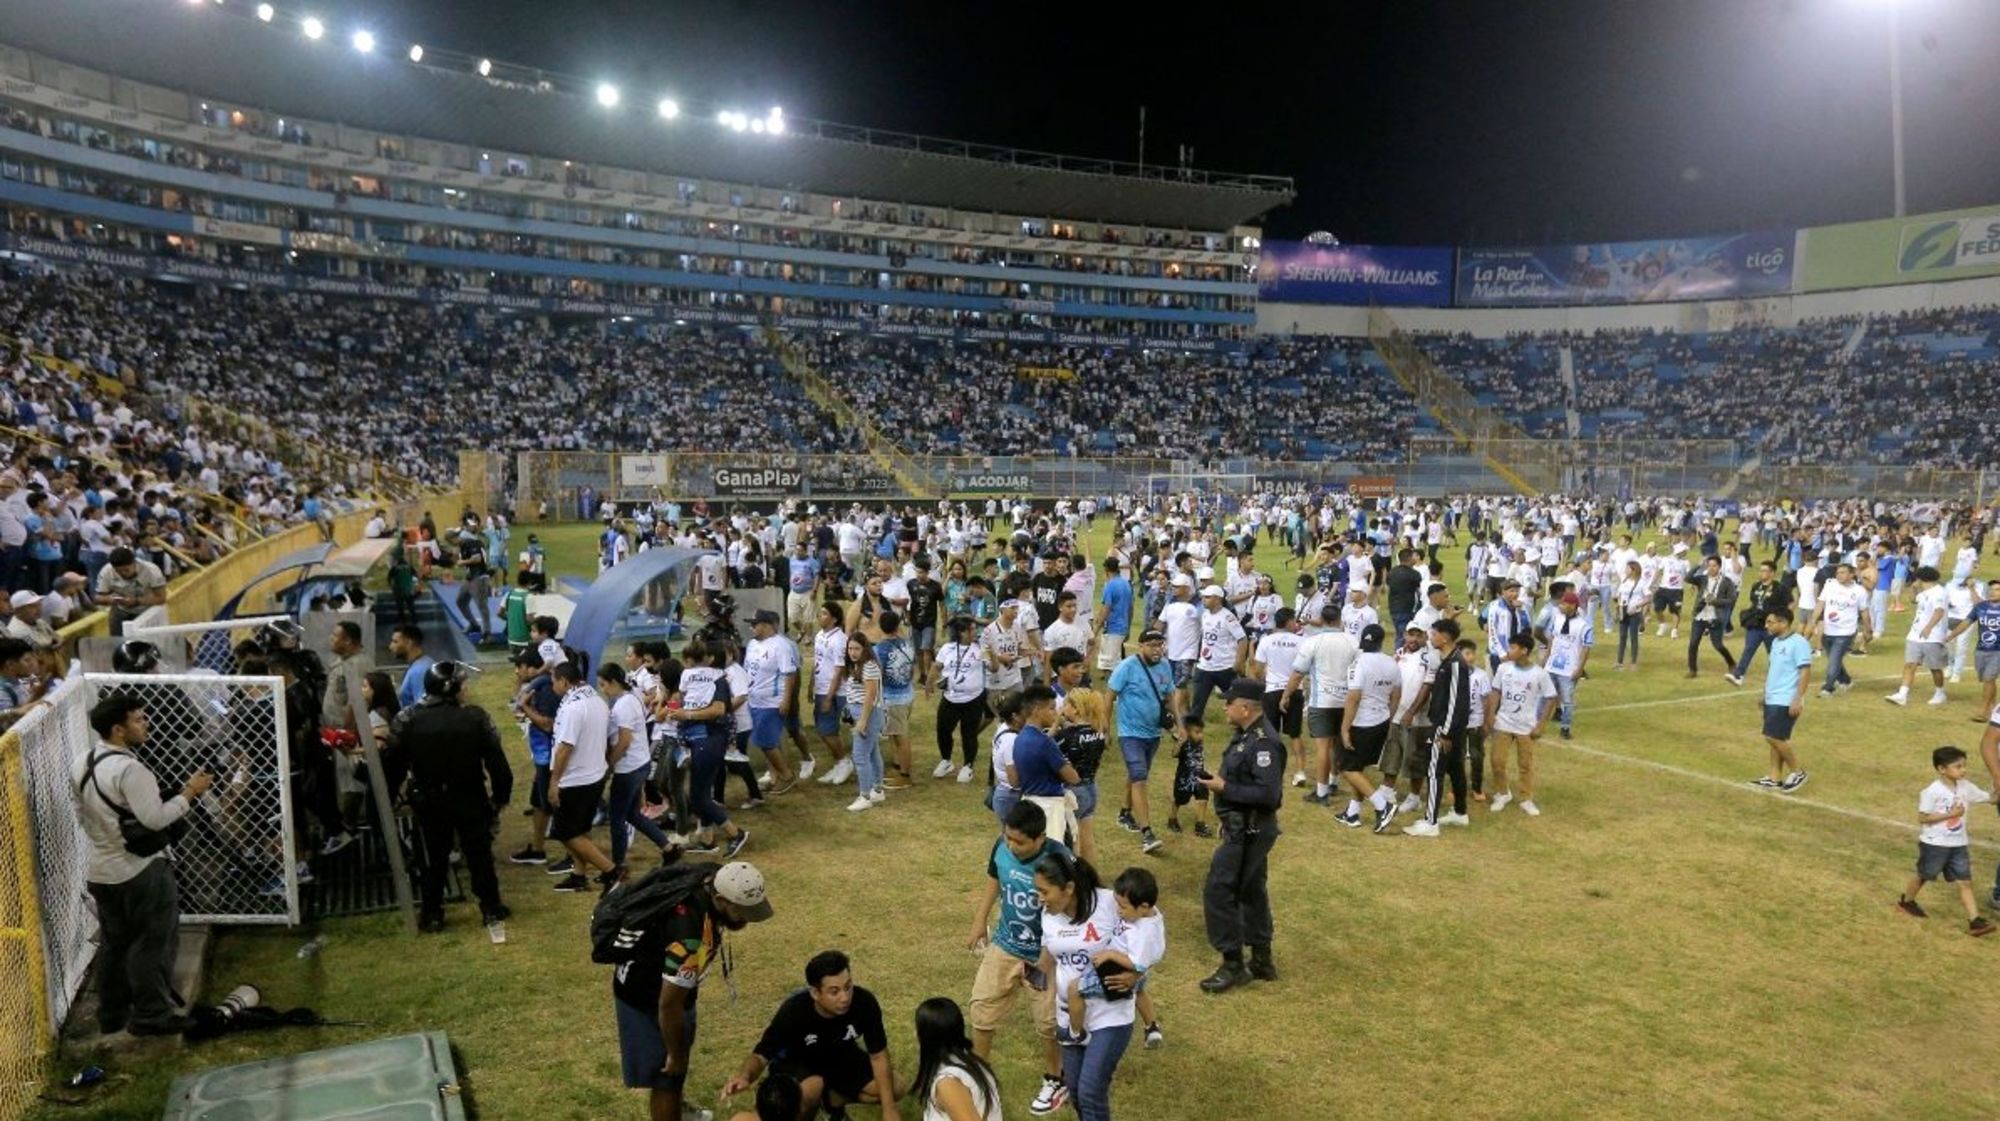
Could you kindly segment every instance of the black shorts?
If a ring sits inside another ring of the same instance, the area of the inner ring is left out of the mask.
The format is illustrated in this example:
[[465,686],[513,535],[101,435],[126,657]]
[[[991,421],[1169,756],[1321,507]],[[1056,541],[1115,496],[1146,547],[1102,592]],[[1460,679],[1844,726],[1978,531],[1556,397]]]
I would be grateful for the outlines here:
[[604,792],[604,784],[600,782],[592,785],[560,788],[559,801],[549,827],[549,839],[560,842],[586,835],[591,829]]
[[1355,726],[1352,730],[1351,739],[1337,750],[1336,770],[1343,773],[1358,773],[1370,766],[1378,766],[1392,725],[1386,721],[1373,727]]
[[1765,704],[1762,730],[1765,737],[1781,742],[1789,742],[1798,717],[1791,716],[1789,705]]
[[1653,608],[1655,612],[1679,612],[1682,604],[1684,589],[1659,589],[1654,592],[1653,601]]
[[1488,598],[1499,598],[1502,592],[1504,580],[1500,577],[1488,576],[1485,581],[1486,594]]
[[1345,712],[1341,707],[1327,708],[1311,707],[1307,709],[1306,724],[1307,733],[1313,737],[1331,739],[1338,737]]
[[1280,700],[1284,695],[1282,691],[1267,690],[1263,697],[1263,707],[1266,717],[1282,736],[1297,737],[1301,733],[1304,705],[1303,693],[1292,693],[1290,705],[1281,707]]
[[770,1074],[787,1076],[801,1082],[810,1077],[819,1077],[824,1085],[823,1093],[838,1095],[839,1103],[828,1102],[824,1104],[851,1104],[859,1101],[862,1093],[874,1079],[873,1070],[867,1055],[857,1046],[843,1046],[820,1050],[808,1055],[782,1058],[772,1063],[769,1069]]

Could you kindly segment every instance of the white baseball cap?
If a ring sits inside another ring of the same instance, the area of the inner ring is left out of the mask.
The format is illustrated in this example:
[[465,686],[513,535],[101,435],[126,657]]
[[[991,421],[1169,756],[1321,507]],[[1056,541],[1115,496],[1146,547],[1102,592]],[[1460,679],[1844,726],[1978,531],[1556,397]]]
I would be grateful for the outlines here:
[[1190,588],[1194,587],[1194,582],[1192,578],[1183,572],[1172,576],[1170,583],[1172,587],[1179,587]]
[[39,605],[42,599],[41,595],[30,590],[23,589],[13,592],[10,598],[10,605],[12,609],[18,610],[30,604]]
[[716,874],[713,881],[716,895],[741,912],[748,922],[762,921],[772,917],[773,909],[767,897],[766,884],[762,873],[748,862],[737,861],[723,865]]
[[1688,552],[1688,547],[1685,543],[1677,542],[1672,547],[1673,554],[1682,554]]
[[1201,595],[1204,597],[1214,597],[1221,598],[1225,594],[1223,588],[1218,585],[1210,584],[1201,589]]

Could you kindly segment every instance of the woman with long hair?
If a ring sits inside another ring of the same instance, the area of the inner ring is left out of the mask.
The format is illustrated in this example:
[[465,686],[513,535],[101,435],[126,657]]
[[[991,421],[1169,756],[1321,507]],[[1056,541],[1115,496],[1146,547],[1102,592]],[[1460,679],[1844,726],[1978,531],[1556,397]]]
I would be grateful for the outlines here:
[[726,753],[730,743],[729,690],[726,673],[718,664],[724,655],[699,638],[689,642],[682,651],[683,666],[677,704],[670,703],[691,760],[690,792],[692,807],[700,832],[687,851],[696,855],[716,852],[719,847],[712,838],[712,831],[719,828],[728,842],[726,854],[733,858],[747,841],[750,834],[730,820],[717,794],[724,771]]
[[1092,864],[1054,847],[1037,864],[1035,887],[1043,905],[1041,969],[1055,991],[1064,1078],[1081,1121],[1111,1121],[1110,1094],[1115,1071],[1132,1037],[1137,1013],[1129,991],[1115,992],[1107,986],[1101,995],[1086,995],[1084,1024],[1071,1023],[1069,999],[1098,955],[1110,949],[1120,920],[1114,892],[1102,884]]
[[913,1091],[923,1103],[922,1121],[1003,1121],[998,1079],[991,1066],[974,1051],[961,1010],[953,1000],[945,997],[933,997],[920,1004],[915,1011],[915,1031],[919,1052],[919,1068]]
[[1096,858],[1093,817],[1098,797],[1096,774],[1108,745],[1109,707],[1104,694],[1088,688],[1079,688],[1065,694],[1060,718],[1062,722],[1055,735],[1056,744],[1082,781],[1069,788],[1076,798],[1077,842],[1076,851],[1087,861],[1094,862]]
[[1626,653],[1629,644],[1632,669],[1636,669],[1639,661],[1641,632],[1644,628],[1649,592],[1638,561],[1628,561],[1625,575],[1617,587],[1616,594],[1619,613],[1619,644],[1616,668],[1622,671],[1626,669]]
[[838,602],[828,599],[819,609],[819,629],[813,638],[813,671],[812,678],[814,729],[834,761],[827,772],[816,781],[831,785],[841,784],[853,774],[854,766],[841,739],[840,728],[844,694],[843,681],[847,644],[847,633],[841,625],[842,612]]
[[646,712],[638,693],[630,688],[624,666],[608,661],[597,670],[598,690],[610,707],[610,753],[613,775],[609,791],[610,856],[616,877],[623,879],[631,832],[635,829],[661,850],[663,863],[671,859],[667,834],[642,813],[644,789],[652,763],[651,745],[646,730]]
[[886,711],[881,702],[882,671],[873,646],[858,630],[848,634],[843,672],[848,716],[854,727],[850,756],[853,761],[858,783],[858,796],[846,809],[860,813],[886,801],[883,762],[880,750],[880,739],[886,724]]

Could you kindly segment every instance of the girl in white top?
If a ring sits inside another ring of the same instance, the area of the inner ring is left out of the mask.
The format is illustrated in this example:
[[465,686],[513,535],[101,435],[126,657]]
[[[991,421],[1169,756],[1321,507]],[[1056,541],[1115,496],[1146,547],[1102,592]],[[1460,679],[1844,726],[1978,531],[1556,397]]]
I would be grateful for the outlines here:
[[819,629],[813,638],[813,661],[812,676],[815,730],[836,762],[818,781],[830,785],[843,783],[853,772],[853,764],[840,737],[841,683],[847,641],[838,610],[831,605],[822,605],[819,614]]
[[[1080,1117],[1111,1118],[1110,1095],[1116,1066],[1133,1034],[1136,1009],[1134,999],[1087,998],[1085,1024],[1071,1024],[1067,996],[1080,982],[1086,970],[1095,972],[1097,956],[1113,948],[1121,922],[1114,892],[1101,886],[1093,866],[1062,850],[1051,850],[1038,864],[1034,883],[1043,907],[1041,969],[1056,991],[1058,1037],[1080,1041],[1061,1048],[1065,1083],[1072,1091]],[[1106,978],[1107,986],[1119,978]]]
[[914,1089],[923,1104],[922,1121],[1003,1121],[998,1081],[990,1065],[976,1054],[966,1031],[963,1014],[953,1000],[936,996],[919,1004],[914,1017],[919,1056],[918,1074]]
[[609,661],[596,672],[600,694],[610,703],[609,744],[613,776],[607,810],[611,833],[610,859],[617,870],[623,870],[633,828],[665,852],[668,846],[667,834],[643,814],[645,780],[652,762],[652,749],[645,729],[647,712],[636,692],[630,688],[625,668]]

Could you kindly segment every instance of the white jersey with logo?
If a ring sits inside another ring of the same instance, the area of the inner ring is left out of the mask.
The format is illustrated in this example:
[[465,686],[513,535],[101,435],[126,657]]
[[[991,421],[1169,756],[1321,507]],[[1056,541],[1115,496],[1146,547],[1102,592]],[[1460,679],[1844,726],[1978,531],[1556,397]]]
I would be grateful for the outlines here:
[[1353,724],[1357,727],[1376,727],[1390,720],[1392,699],[1402,682],[1401,672],[1393,658],[1379,652],[1358,653],[1351,665],[1347,680],[1348,696],[1343,704],[1353,712]]
[[832,691],[835,676],[840,670],[845,659],[847,636],[843,629],[836,627],[817,631],[813,643],[813,690],[816,697],[828,696]]
[[1266,635],[1259,640],[1254,655],[1255,660],[1264,666],[1265,692],[1281,692],[1287,683],[1302,642],[1302,636],[1292,630],[1280,630]]
[[1533,732],[1541,717],[1542,705],[1558,694],[1547,671],[1538,665],[1521,666],[1509,661],[1501,664],[1493,679],[1492,691],[1500,697],[1495,715],[1494,731],[1524,735]]
[[1842,637],[1856,635],[1868,602],[1868,592],[1857,583],[1841,584],[1837,580],[1826,585],[1821,592],[1820,605],[1823,633],[1830,637]]
[[1197,668],[1213,672],[1234,669],[1237,662],[1237,644],[1247,637],[1241,622],[1232,611],[1223,609],[1214,611],[1204,610],[1199,620],[1200,636],[1200,648],[1197,657]]
[[1583,651],[1594,646],[1594,630],[1590,614],[1581,611],[1573,617],[1563,616],[1558,608],[1549,620],[1546,630],[1548,650],[1545,666],[1553,676],[1574,677],[1583,663]]

